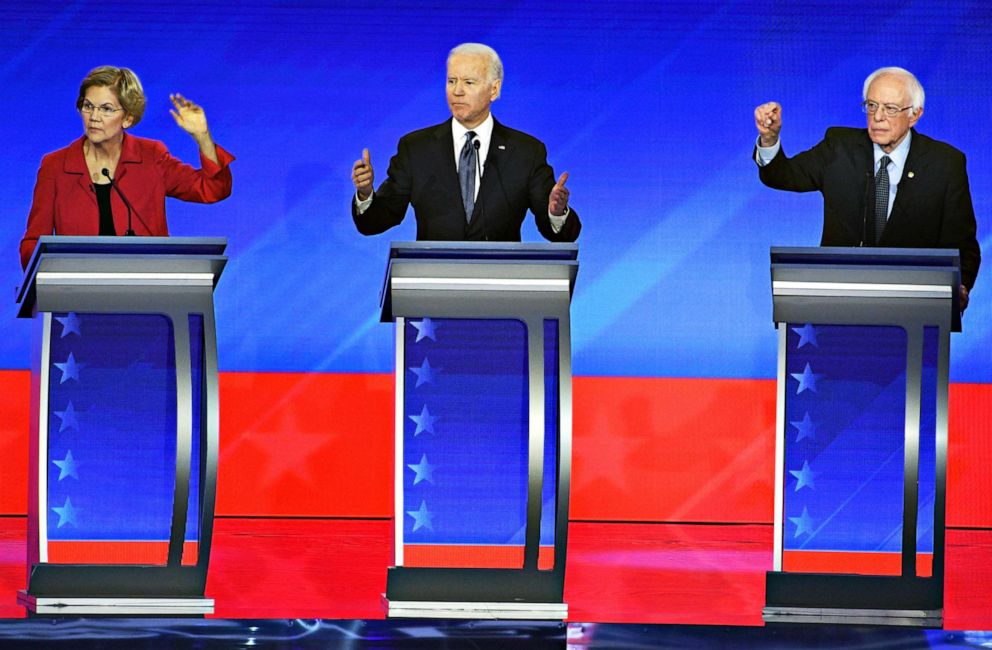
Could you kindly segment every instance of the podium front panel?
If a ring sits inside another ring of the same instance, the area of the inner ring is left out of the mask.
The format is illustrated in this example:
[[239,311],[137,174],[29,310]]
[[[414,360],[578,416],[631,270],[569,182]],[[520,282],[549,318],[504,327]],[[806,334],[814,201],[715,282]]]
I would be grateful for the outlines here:
[[783,495],[785,523],[782,532],[782,570],[815,573],[842,573],[872,575],[902,575],[905,464],[907,445],[919,444],[918,479],[915,575],[930,576],[932,567],[935,442],[936,331],[931,331],[925,343],[921,404],[909,403],[910,410],[920,409],[919,443],[906,437],[908,334],[903,327],[891,326],[792,323],[784,325],[786,357]]
[[[397,565],[411,567],[524,568],[528,498],[530,412],[529,325],[520,319],[467,319],[422,317],[397,320],[398,336],[402,336],[404,382],[402,460],[402,528],[397,527]],[[548,415],[545,424],[539,568],[553,566],[557,452],[558,356],[556,321],[537,322],[545,341],[543,349],[545,401]]]
[[[48,559],[49,563],[108,562],[119,563],[166,564],[172,519],[176,450],[176,362],[172,322],[159,314],[78,314],[71,312],[53,314],[54,330],[50,343],[51,357],[48,387],[51,418],[48,423],[47,523]],[[195,522],[188,522],[187,533],[195,533]]]

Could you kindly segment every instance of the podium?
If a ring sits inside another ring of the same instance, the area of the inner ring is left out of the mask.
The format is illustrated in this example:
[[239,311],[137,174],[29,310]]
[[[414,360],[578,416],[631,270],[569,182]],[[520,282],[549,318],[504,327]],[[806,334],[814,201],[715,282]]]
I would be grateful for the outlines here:
[[773,570],[766,574],[766,604],[762,613],[766,622],[807,622],[941,626],[943,607],[948,372],[950,332],[960,330],[958,252],[948,249],[824,248],[771,248],[773,319],[778,330],[778,363]]
[[30,613],[68,615],[199,615],[213,613],[213,600],[203,597],[211,546],[219,431],[216,346],[212,293],[226,263],[224,239],[193,238],[44,236],[40,239],[18,292],[18,317],[36,320],[32,362],[28,523],[28,586],[17,599]]
[[395,566],[389,567],[384,602],[389,617],[564,619],[568,611],[563,599],[571,457],[571,376],[569,306],[578,268],[577,245],[481,242],[392,243],[380,302],[383,322],[395,321]]

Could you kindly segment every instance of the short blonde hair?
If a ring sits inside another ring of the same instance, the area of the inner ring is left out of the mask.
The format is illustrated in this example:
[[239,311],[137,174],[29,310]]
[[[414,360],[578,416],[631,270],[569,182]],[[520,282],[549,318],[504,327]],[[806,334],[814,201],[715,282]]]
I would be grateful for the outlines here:
[[143,116],[146,105],[146,100],[140,80],[133,71],[127,68],[111,66],[101,66],[91,70],[86,76],[81,83],[76,104],[77,111],[82,107],[87,90],[96,86],[109,88],[117,97],[127,115],[132,118],[131,126],[138,124]]

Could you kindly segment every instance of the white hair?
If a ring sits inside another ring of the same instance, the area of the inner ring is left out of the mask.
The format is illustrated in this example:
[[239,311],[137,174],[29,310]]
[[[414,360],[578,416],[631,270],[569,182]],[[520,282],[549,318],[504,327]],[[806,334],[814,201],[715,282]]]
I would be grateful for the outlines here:
[[451,50],[448,55],[448,62],[455,55],[480,55],[488,57],[488,82],[503,81],[503,66],[500,57],[494,49],[484,44],[478,43],[462,43]]
[[916,77],[909,71],[900,67],[891,66],[877,69],[868,76],[865,80],[863,88],[863,99],[867,101],[867,93],[870,86],[877,78],[884,76],[896,76],[900,77],[904,80],[906,89],[910,98],[911,113],[916,114],[924,107],[925,95],[923,87]]

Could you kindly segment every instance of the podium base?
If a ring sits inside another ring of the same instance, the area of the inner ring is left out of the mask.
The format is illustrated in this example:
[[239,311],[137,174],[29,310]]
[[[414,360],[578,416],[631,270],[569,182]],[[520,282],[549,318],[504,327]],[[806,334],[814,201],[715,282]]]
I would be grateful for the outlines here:
[[867,625],[889,625],[934,628],[941,628],[943,624],[942,609],[932,610],[891,610],[867,609],[786,607],[764,607],[762,613],[763,620],[767,623],[809,623]]
[[17,602],[33,614],[40,615],[74,616],[81,615],[121,616],[202,616],[214,613],[214,600],[210,598],[157,598],[151,597],[131,598],[109,597],[56,597],[50,596],[38,597],[30,595],[24,590],[19,590]]
[[408,601],[389,600],[383,593],[382,602],[388,618],[429,618],[452,619],[505,620],[564,620],[568,614],[568,603],[483,602]]

